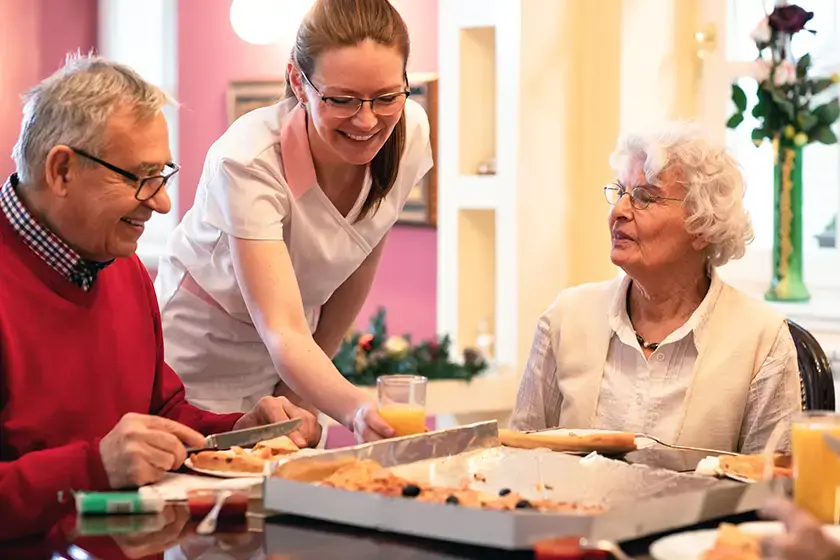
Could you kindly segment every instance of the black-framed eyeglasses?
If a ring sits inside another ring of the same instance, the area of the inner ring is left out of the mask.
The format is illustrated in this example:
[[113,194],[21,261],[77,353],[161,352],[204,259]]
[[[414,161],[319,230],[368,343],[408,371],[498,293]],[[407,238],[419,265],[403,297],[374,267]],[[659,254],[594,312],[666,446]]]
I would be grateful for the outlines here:
[[[684,199],[668,197],[653,194],[644,186],[637,186],[629,192],[631,204],[635,208],[641,210],[647,209],[651,203],[662,201],[673,201],[684,202]],[[604,186],[605,197],[608,203],[612,205],[616,205],[624,195],[628,193],[624,185],[619,182],[615,182]]]
[[140,177],[92,155],[82,150],[70,147],[75,153],[100,165],[124,177],[137,184],[137,188],[135,194],[135,198],[142,203],[153,198],[168,181],[180,170],[180,166],[172,162],[167,162],[164,167],[164,172],[158,175]]
[[[356,115],[364,103],[370,103],[372,112],[380,116],[391,116],[401,111],[411,93],[408,88],[402,91],[384,94],[371,99],[367,99],[350,96],[326,96],[315,86],[304,72],[299,72],[308,85],[313,88],[332,114],[340,118],[350,118]],[[407,75],[403,78],[407,82]]]

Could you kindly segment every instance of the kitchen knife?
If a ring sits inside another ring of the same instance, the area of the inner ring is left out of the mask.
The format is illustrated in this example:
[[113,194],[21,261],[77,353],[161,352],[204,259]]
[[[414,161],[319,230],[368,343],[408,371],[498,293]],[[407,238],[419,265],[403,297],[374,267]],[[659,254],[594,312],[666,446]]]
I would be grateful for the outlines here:
[[205,438],[205,444],[202,448],[187,447],[187,454],[205,450],[226,450],[234,446],[245,447],[255,444],[261,441],[271,439],[285,435],[297,429],[302,422],[301,418],[298,418],[271,424],[210,435]]

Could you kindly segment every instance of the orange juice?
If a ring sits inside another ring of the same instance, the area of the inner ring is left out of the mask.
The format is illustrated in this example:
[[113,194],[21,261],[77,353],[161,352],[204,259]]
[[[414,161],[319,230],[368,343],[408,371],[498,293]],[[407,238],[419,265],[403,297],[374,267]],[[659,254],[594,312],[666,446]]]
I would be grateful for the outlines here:
[[836,498],[840,484],[840,457],[830,450],[823,439],[823,434],[829,433],[840,438],[840,418],[827,417],[822,418],[806,419],[792,424],[791,432],[794,472],[794,501],[800,507],[809,511],[824,523],[834,524],[838,523],[838,505]]
[[425,432],[425,421],[426,417],[425,408],[417,405],[405,404],[387,404],[379,407],[378,411],[380,415],[395,431],[395,436],[402,436],[416,434]]

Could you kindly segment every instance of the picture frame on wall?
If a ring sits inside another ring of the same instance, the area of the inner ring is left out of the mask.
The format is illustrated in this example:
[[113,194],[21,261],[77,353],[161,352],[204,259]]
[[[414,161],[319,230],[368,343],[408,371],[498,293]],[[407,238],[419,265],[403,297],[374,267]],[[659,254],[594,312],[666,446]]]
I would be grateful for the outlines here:
[[285,95],[285,80],[252,80],[250,81],[235,81],[230,83],[228,89],[228,125],[232,124],[238,118],[252,110],[278,103]]
[[[437,219],[437,169],[433,166],[420,182],[414,186],[398,219],[398,224],[431,227],[436,227]],[[409,87],[411,92],[410,99],[420,104],[427,114],[430,126],[430,140],[432,149],[433,161],[437,163],[437,131],[438,109],[438,75],[429,73],[421,74],[408,74]]]
[[[228,86],[228,126],[243,115],[255,109],[275,104],[285,96],[286,83],[284,79],[278,80],[261,80],[233,81]],[[437,219],[437,173],[434,165],[420,182],[414,186],[398,219],[397,224],[428,227],[436,227]],[[430,138],[433,160],[437,162],[438,79],[437,73],[409,73],[408,78],[411,93],[410,99],[420,104],[427,114],[430,126]]]

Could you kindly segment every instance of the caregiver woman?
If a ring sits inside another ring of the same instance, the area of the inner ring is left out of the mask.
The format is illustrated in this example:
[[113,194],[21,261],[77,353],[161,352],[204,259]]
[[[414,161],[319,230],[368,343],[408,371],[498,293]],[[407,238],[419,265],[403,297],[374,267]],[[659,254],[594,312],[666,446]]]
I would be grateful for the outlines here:
[[[167,361],[183,379],[190,402],[216,412],[248,410],[260,397],[274,393],[279,381],[282,394],[312,406],[354,431],[358,440],[370,441],[394,434],[364,392],[347,381],[330,361],[367,297],[386,238],[411,190],[432,167],[428,119],[422,108],[410,99],[405,75],[410,43],[405,23],[387,0],[317,0],[300,27],[287,69],[288,98],[273,106],[252,111],[236,121],[208,151],[194,204],[172,235],[155,282],[162,314]],[[317,444],[318,434],[309,434],[309,444]]]

